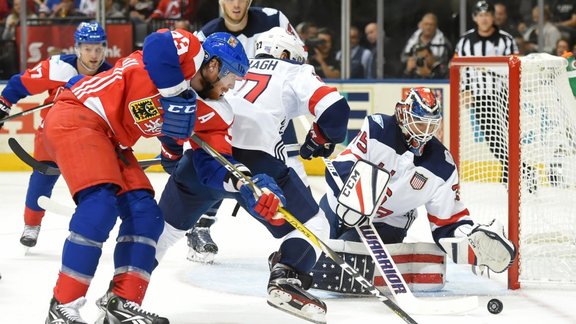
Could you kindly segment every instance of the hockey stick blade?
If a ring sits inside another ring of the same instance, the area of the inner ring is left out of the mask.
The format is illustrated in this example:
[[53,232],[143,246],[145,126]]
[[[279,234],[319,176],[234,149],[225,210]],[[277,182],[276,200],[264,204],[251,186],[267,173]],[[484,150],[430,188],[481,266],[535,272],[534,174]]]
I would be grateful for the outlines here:
[[[17,140],[13,138],[9,138],[8,141],[9,146],[16,155],[25,163],[31,167],[35,170],[43,174],[48,175],[60,175],[61,173],[59,168],[38,160],[33,157],[26,151],[24,149]],[[160,164],[161,160],[158,158],[139,160],[138,163],[143,169],[145,169],[151,166]]]
[[[364,277],[359,274],[357,270],[348,264],[334,251],[326,244],[322,241],[294,216],[284,208],[280,207],[278,211],[283,214],[286,221],[308,238],[310,242],[320,248],[325,254],[336,262],[346,272],[350,275],[368,291],[376,297],[407,323],[414,324],[418,323],[412,317],[399,306],[386,296]],[[251,180],[243,174],[218,152],[196,135],[192,133],[191,139],[216,160],[219,162],[239,180],[244,184],[249,185],[255,193],[262,192]]]
[[[387,286],[394,296],[398,305],[411,314],[456,314],[469,312],[477,308],[479,302],[477,296],[472,296],[450,299],[422,300],[415,297],[408,286],[385,245],[380,237],[371,221],[371,218],[366,218],[360,225],[354,226],[374,261],[375,267],[380,273],[384,279]],[[324,158],[323,159],[336,184],[339,188],[343,188],[344,184],[338,174],[331,160]],[[373,172],[368,171],[368,177],[373,177]],[[379,188],[382,192],[387,188]],[[362,174],[366,172],[361,169]]]
[[40,207],[45,210],[52,213],[63,216],[71,217],[75,211],[75,209],[57,202],[50,198],[45,196],[40,196],[37,202]]
[[8,144],[11,149],[16,155],[19,158],[25,163],[31,167],[35,170],[43,174],[48,175],[60,175],[60,170],[56,167],[50,165],[46,163],[38,161],[27,152],[23,148],[16,139],[12,138],[8,138]]

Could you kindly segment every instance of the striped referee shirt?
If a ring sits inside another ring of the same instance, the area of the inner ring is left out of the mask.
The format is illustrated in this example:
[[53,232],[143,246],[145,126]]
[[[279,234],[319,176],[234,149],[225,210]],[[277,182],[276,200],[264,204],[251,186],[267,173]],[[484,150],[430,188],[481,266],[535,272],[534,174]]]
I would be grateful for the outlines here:
[[500,29],[496,28],[495,32],[491,35],[487,37],[480,36],[475,28],[466,32],[459,40],[455,48],[455,54],[460,57],[463,56],[505,56],[519,53],[518,47],[513,37],[508,33]]

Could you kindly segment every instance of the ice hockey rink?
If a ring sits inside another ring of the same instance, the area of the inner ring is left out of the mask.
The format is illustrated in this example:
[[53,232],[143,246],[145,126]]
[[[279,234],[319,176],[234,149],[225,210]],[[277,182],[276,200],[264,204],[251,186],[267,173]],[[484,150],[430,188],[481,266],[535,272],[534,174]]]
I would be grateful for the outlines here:
[[[229,216],[234,203],[227,201],[221,211],[219,220],[212,228],[213,237],[221,249],[213,265],[196,264],[186,260],[187,245],[184,239],[170,251],[154,273],[143,305],[145,309],[169,318],[171,323],[212,323],[216,324],[233,323],[307,323],[302,320],[268,306],[266,302],[266,287],[268,275],[267,256],[278,247],[279,242],[274,240],[263,227],[243,212],[236,217]],[[0,274],[0,323],[44,323],[59,267],[62,244],[67,235],[68,217],[47,212],[37,246],[27,251],[18,243],[23,225],[22,212],[29,172],[0,173]],[[478,295],[481,303],[475,311],[460,315],[413,315],[418,323],[468,324],[479,323],[576,323],[576,287],[549,286],[545,287],[524,287],[516,292],[507,290],[502,277],[489,279],[473,275],[467,266],[455,265],[449,261],[446,286],[442,292],[416,295],[423,299],[454,298],[469,295]],[[401,319],[374,297],[349,297],[312,291],[324,299],[328,307],[327,322],[332,323],[404,323]],[[105,246],[98,270],[86,297],[88,302],[81,310],[83,318],[90,323],[98,317],[94,301],[105,292],[113,272],[112,254],[116,229]],[[409,241],[431,241],[429,230],[421,215],[409,233]],[[61,178],[54,189],[53,199],[63,205],[74,206],[64,183]],[[495,316],[487,311],[486,304],[492,298],[499,298],[504,304],[503,312]],[[149,173],[158,197],[167,178],[164,173]],[[319,197],[323,191],[322,178],[314,177],[311,181],[315,195]]]

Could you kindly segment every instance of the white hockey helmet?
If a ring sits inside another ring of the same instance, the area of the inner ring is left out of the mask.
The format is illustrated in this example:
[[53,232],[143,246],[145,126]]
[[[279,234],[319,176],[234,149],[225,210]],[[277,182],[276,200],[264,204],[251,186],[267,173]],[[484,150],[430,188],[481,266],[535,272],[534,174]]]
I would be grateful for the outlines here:
[[261,54],[269,55],[280,60],[282,54],[285,53],[289,56],[288,60],[296,62],[301,64],[306,62],[307,54],[303,42],[294,35],[289,33],[286,29],[279,27],[274,27],[269,30],[261,34],[257,39],[255,47],[256,48],[255,55],[256,57]]

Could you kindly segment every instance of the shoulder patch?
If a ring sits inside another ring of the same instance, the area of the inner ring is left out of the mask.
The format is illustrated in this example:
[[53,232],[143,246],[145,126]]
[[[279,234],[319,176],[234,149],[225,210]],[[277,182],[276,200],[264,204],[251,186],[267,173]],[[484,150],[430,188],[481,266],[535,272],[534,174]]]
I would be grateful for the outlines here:
[[455,166],[455,163],[451,154],[448,150],[446,150],[444,151],[445,155],[445,160],[450,164]]
[[374,114],[369,117],[382,128],[384,128],[384,124],[383,120],[382,115],[376,114]]

